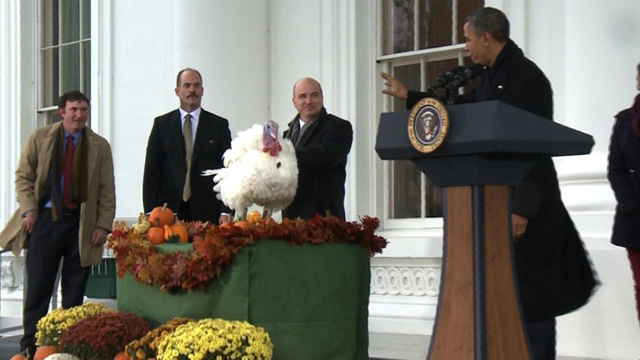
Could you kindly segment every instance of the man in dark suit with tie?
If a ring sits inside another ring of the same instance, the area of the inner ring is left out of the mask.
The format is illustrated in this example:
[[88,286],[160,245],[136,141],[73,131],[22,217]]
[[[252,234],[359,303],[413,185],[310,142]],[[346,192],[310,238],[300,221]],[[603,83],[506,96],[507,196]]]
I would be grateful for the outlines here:
[[293,201],[283,212],[283,217],[308,219],[313,218],[317,214],[321,216],[332,215],[345,220],[345,210],[344,205],[347,157],[351,147],[353,136],[351,124],[347,121],[327,113],[323,105],[323,95],[321,85],[315,80],[311,78],[303,78],[294,84],[292,101],[299,114],[289,124],[288,130],[284,132],[284,137],[290,139],[295,146],[299,172],[297,193]]
[[192,220],[207,221],[214,223],[221,223],[229,221],[228,210],[216,197],[211,178],[200,176],[204,169],[217,169],[223,166],[222,155],[230,146],[231,138],[228,121],[201,108],[201,100],[203,93],[202,75],[195,69],[187,68],[180,71],[177,76],[175,92],[180,100],[180,108],[156,118],[148,142],[143,181],[143,200],[145,212],[150,212],[153,208],[167,203],[169,208],[176,212],[179,219],[188,221]]

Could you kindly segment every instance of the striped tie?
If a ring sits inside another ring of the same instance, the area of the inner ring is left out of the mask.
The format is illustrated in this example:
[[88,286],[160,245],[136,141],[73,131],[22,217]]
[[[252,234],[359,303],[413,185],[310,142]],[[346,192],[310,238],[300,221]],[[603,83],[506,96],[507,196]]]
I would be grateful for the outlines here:
[[190,114],[186,114],[183,129],[183,133],[185,144],[186,162],[187,168],[182,200],[186,203],[190,198],[191,194],[190,179],[190,174],[192,154],[193,150],[192,145],[192,124],[191,120],[192,116]]
[[64,176],[63,199],[63,203],[66,209],[73,210],[76,206],[73,200],[73,166],[75,149],[74,138],[71,134],[67,138],[67,144],[65,152],[64,163]]

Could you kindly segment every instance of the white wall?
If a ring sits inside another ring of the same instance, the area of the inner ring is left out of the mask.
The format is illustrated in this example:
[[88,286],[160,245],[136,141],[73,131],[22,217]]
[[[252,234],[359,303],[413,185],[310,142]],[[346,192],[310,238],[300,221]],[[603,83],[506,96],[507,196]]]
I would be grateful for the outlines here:
[[0,51],[0,142],[2,146],[0,158],[0,226],[3,226],[17,208],[14,181],[14,175],[23,146],[31,132],[35,129],[37,121],[35,111],[35,61],[34,53],[35,33],[30,21],[34,16],[35,12],[34,4],[27,1],[22,2],[8,1],[0,3],[0,44],[2,44]]
[[[271,93],[272,119],[284,127],[297,114],[292,102],[292,92],[293,84],[302,77],[312,77],[323,83],[320,65],[322,61],[320,50],[321,30],[320,23],[321,1],[308,2],[292,0],[272,0],[270,12],[271,61],[270,65],[271,79],[270,89]],[[331,98],[324,88],[325,94],[325,105],[331,113]]]
[[636,359],[640,350],[640,330],[636,316],[631,273],[625,251],[609,243],[615,200],[606,178],[606,163],[610,133],[613,125],[613,116],[622,109],[629,107],[635,94],[636,65],[640,62],[640,8],[635,0],[618,0],[611,2],[592,0],[569,0],[561,2],[549,0],[525,1],[528,21],[524,33],[526,54],[548,75],[554,89],[555,121],[590,134],[595,138],[595,145],[591,155],[556,159],[564,200],[588,248],[602,284],[590,303],[574,313],[558,318],[558,354],[609,359]]
[[[361,18],[361,12],[356,10],[356,4],[368,8],[372,6],[369,2],[358,2],[351,0],[302,1],[284,0],[271,0],[271,62],[272,118],[280,123],[281,127],[291,121],[296,114],[292,101],[292,89],[295,82],[305,76],[313,77],[322,84],[324,99],[324,104],[328,112],[351,122],[354,132],[354,144],[350,152],[347,166],[346,197],[346,218],[356,219],[356,188],[359,186],[355,177],[358,148],[355,144],[361,133],[360,125],[362,121],[369,122],[370,118],[360,119],[359,114],[362,104],[356,101],[358,84],[356,78],[362,69],[356,61],[358,54],[356,50],[356,19]],[[372,63],[368,62],[365,68],[371,68]]]
[[[20,33],[19,29],[20,23],[20,7],[15,4],[4,2],[0,4],[0,20],[3,24],[0,28],[0,43],[7,45],[0,47],[0,119],[7,120],[14,117],[19,113],[20,95],[20,62],[15,60],[21,50],[20,43],[11,39],[20,39]],[[14,172],[18,162],[20,148],[20,144],[15,143],[6,147],[0,156],[0,188],[1,194],[14,194]],[[4,224],[10,217],[17,206],[15,196],[3,196],[0,202],[0,223]],[[20,130],[19,122],[11,121],[0,121],[0,139],[17,138]]]
[[269,119],[269,79],[268,2],[241,1],[171,0],[143,0],[134,2],[122,0],[113,2],[113,101],[112,105],[113,141],[117,196],[117,218],[136,217],[142,209],[142,176],[147,140],[155,117],[175,109],[180,105],[174,91],[177,72],[184,67],[194,67],[202,73],[204,85],[203,108],[229,119],[232,134]]

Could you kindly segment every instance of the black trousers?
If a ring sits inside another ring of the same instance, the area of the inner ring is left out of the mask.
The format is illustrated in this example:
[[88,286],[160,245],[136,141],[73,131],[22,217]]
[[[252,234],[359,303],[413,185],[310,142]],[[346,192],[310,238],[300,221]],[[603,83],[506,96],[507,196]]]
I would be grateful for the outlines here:
[[533,360],[556,360],[556,327],[555,318],[546,320],[536,321],[525,320],[525,325],[531,349],[533,356]]
[[62,306],[66,309],[82,304],[91,267],[82,267],[80,259],[78,236],[80,216],[78,212],[64,215],[57,221],[53,223],[50,209],[41,209],[36,223],[32,231],[26,256],[27,290],[23,310],[23,321],[24,335],[20,342],[21,351],[34,346],[37,322],[47,314],[55,283],[56,276],[61,258],[63,261],[61,279]]

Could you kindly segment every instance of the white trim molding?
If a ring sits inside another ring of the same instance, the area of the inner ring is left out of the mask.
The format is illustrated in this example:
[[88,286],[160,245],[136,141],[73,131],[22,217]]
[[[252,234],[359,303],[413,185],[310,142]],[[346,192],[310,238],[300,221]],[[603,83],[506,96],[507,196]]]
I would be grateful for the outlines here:
[[371,295],[391,295],[414,296],[422,296],[437,297],[439,293],[441,276],[441,268],[430,267],[432,268],[401,266],[371,266]]
[[22,2],[14,1],[1,1],[0,6],[0,43],[4,44],[0,48],[0,140],[3,144],[0,159],[0,174],[3,174],[0,183],[0,194],[2,199],[0,203],[0,225],[4,225],[8,220],[17,207],[14,190],[14,177],[5,175],[13,174],[17,166],[21,147],[21,93],[22,89],[21,78],[21,6]]
[[371,261],[371,274],[369,312],[369,328],[370,332],[424,335],[431,335],[437,309],[442,269],[441,268],[441,258],[410,258],[374,257]]
[[113,62],[112,47],[112,1],[107,1],[91,0],[91,76],[92,112],[92,129],[108,140],[113,145],[113,136],[112,101],[113,97],[112,88],[112,66]]

